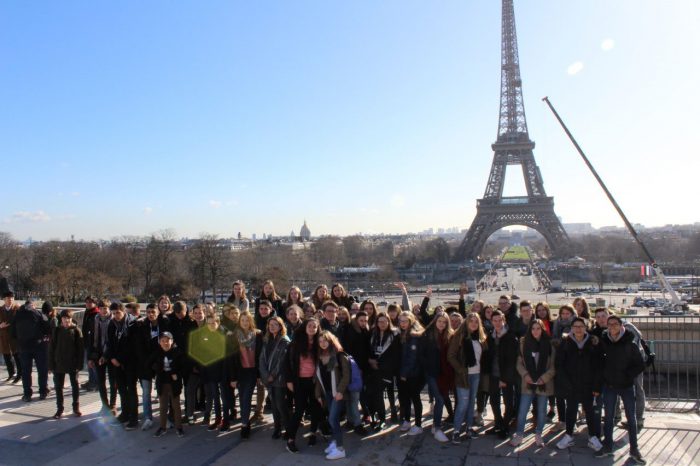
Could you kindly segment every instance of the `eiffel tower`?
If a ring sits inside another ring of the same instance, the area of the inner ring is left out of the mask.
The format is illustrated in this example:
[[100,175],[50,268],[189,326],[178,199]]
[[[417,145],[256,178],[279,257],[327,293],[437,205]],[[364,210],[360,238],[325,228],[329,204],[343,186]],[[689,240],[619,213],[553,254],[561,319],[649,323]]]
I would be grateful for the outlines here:
[[[546,240],[554,256],[562,257],[566,255],[569,244],[569,238],[557,216],[555,215],[553,198],[546,195],[541,175],[533,154],[535,143],[530,140],[525,114],[522,92],[514,11],[513,0],[502,0],[502,42],[500,111],[497,141],[492,146],[494,156],[489,178],[483,198],[477,201],[477,213],[470,228],[455,255],[456,260],[474,259],[479,255],[487,239],[496,231],[507,226],[520,225],[529,227],[539,232]],[[507,165],[521,165],[528,196],[504,197],[503,190]]]

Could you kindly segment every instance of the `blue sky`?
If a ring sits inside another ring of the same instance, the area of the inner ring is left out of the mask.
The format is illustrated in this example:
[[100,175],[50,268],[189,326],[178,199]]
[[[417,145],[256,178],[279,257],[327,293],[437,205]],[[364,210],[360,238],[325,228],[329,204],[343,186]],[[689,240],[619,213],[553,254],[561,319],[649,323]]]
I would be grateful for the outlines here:
[[[432,227],[469,226],[486,185],[497,128],[500,78],[500,1],[316,1],[92,2],[4,2],[0,10],[0,149],[5,185],[0,206],[0,229],[20,238],[108,238],[173,228],[180,237],[209,232],[224,236],[297,232],[305,217],[314,235],[417,231]],[[697,128],[700,97],[695,83],[700,70],[700,1],[604,0],[515,0],[526,115],[546,189],[564,222],[590,222],[597,226],[622,224],[540,98],[548,95],[633,222],[654,225],[700,222],[694,205],[698,167]],[[507,194],[524,193],[522,178],[509,170]]]

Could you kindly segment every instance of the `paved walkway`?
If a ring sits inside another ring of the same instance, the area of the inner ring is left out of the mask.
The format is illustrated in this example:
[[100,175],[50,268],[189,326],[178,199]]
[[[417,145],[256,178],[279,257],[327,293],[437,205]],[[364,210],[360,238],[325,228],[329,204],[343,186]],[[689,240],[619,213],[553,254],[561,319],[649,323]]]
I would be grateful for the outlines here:
[[[323,455],[325,441],[310,449],[304,440],[297,441],[301,452],[295,456],[285,451],[283,440],[271,440],[271,425],[254,427],[250,440],[241,441],[237,425],[227,433],[210,432],[201,426],[185,427],[186,437],[178,438],[172,430],[163,438],[152,438],[154,430],[125,432],[122,427],[105,424],[97,414],[100,406],[97,394],[81,392],[82,418],[75,418],[69,415],[60,420],[51,419],[56,407],[53,392],[46,401],[21,402],[21,383],[16,385],[0,382],[0,464],[15,465],[72,465],[77,464],[134,466],[139,465],[205,465],[302,465],[328,464]],[[618,451],[615,458],[596,459],[586,445],[585,431],[576,435],[577,446],[564,451],[557,450],[555,444],[561,434],[548,426],[545,432],[546,448],[538,449],[532,443],[532,435],[526,435],[526,441],[518,450],[490,436],[483,436],[458,446],[438,444],[429,433],[430,418],[425,433],[414,438],[399,432],[395,426],[379,435],[361,438],[351,432],[345,435],[348,458],[334,462],[339,465],[373,465],[400,464],[409,466],[506,465],[626,465],[628,448],[624,431],[616,430],[616,445]],[[700,414],[694,412],[677,414],[652,412],[647,414],[646,425],[639,438],[640,449],[650,465],[679,465],[700,464]],[[70,395],[66,389],[66,406],[70,406]]]

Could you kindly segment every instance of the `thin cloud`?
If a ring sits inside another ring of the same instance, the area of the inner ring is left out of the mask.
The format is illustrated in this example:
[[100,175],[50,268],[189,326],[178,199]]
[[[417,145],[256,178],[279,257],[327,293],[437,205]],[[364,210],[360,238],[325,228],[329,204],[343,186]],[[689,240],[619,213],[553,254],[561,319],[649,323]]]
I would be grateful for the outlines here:
[[150,215],[153,211],[153,208],[148,206],[143,209],[143,213],[146,215]]
[[584,66],[582,62],[578,61],[573,63],[567,68],[567,73],[572,76],[577,74],[581,71],[583,70]]
[[80,192],[75,191],[71,193],[71,196],[74,197],[78,197],[80,196]]
[[612,50],[615,46],[615,40],[609,38],[604,40],[601,43],[601,49],[604,51],[608,51]]
[[394,207],[402,207],[405,205],[405,201],[404,197],[400,194],[397,193],[392,196],[390,200],[390,204]]
[[209,205],[213,208],[217,209],[221,207],[222,206],[222,202],[218,200],[210,200],[209,203]]
[[44,223],[50,221],[51,217],[47,213],[42,210],[38,210],[33,212],[27,211],[20,211],[13,214],[8,218],[7,218],[2,222],[6,224],[13,223]]

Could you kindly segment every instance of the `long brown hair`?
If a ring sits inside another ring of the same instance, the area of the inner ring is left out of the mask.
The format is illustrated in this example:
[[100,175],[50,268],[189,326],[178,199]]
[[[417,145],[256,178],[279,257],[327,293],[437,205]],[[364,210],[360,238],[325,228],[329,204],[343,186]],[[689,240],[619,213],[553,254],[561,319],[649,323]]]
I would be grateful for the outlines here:
[[[424,333],[425,336],[432,339],[437,342],[440,341],[445,345],[454,332],[454,331],[451,327],[450,318],[448,314],[444,313],[440,313],[433,318],[429,325],[425,328]],[[437,327],[437,323],[438,319],[445,319],[446,323],[446,328],[441,333]]]

